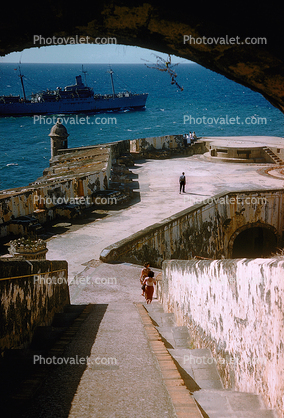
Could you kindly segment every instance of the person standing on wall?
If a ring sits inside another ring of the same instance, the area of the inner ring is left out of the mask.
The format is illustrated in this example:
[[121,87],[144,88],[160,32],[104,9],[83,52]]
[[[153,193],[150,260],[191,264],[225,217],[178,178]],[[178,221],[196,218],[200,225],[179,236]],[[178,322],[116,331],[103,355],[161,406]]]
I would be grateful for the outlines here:
[[179,192],[181,195],[181,190],[184,194],[185,193],[185,189],[186,181],[185,173],[183,171],[182,174],[179,179],[180,187],[180,192]]
[[189,135],[188,133],[187,138],[187,146],[190,146],[192,142],[192,140],[190,136],[192,134]]

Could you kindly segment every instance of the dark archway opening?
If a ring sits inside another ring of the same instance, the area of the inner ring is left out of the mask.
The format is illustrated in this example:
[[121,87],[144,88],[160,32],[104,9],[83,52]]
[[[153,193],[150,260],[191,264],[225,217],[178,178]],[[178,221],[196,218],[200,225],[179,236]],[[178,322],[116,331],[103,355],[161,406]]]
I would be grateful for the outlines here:
[[256,7],[245,2],[243,5],[238,2],[232,14],[227,7],[222,14],[214,3],[194,2],[175,1],[174,5],[170,2],[159,0],[148,0],[144,2],[129,0],[105,0],[101,2],[88,2],[88,7],[77,7],[75,12],[67,0],[53,0],[45,1],[31,0],[27,2],[18,2],[15,9],[15,2],[2,2],[0,21],[0,56],[11,52],[45,45],[39,45],[39,36],[44,38],[63,37],[62,43],[68,42],[67,38],[81,36],[91,43],[96,43],[96,38],[115,37],[118,44],[138,46],[176,55],[196,62],[203,66],[219,73],[260,93],[284,113],[284,71],[283,48],[284,27],[282,23],[282,15],[279,11],[279,7],[271,7],[264,2]]
[[240,233],[236,238],[233,245],[232,258],[248,258],[267,257],[272,253],[276,251],[277,245],[277,239],[275,235],[272,231],[267,228],[257,227],[253,227],[245,230]]

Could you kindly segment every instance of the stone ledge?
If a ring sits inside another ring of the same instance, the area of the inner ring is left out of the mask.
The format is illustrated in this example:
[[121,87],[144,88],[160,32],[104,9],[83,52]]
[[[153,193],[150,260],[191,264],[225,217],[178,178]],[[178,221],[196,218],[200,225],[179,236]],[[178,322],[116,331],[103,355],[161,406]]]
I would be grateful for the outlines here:
[[[194,398],[186,387],[184,382],[172,358],[161,339],[159,334],[153,324],[148,313],[142,303],[135,303],[145,329],[151,349],[157,360],[166,388],[174,406],[177,418],[202,418],[202,415]],[[148,324],[150,320],[151,325]]]

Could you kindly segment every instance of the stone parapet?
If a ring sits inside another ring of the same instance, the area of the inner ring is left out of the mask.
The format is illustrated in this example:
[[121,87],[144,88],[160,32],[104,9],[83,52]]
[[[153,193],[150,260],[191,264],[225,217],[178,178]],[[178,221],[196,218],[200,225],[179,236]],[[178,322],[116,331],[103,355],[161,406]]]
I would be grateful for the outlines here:
[[46,325],[50,325],[55,313],[62,312],[65,306],[70,303],[68,281],[68,265],[66,261],[31,260],[31,261],[17,259],[5,260],[0,260],[0,352],[3,356],[6,350],[20,348],[25,348],[31,341],[36,327]]
[[128,237],[109,246],[102,251],[100,257],[103,262],[124,261],[132,262],[143,265],[144,260],[149,260],[151,265],[160,268],[163,260],[172,258],[181,259],[190,259],[196,256],[211,258],[229,258],[233,256],[237,237],[244,231],[260,228],[263,232],[262,242],[259,241],[259,248],[255,248],[255,251],[264,252],[266,257],[270,252],[283,245],[283,239],[282,235],[283,225],[282,217],[284,202],[284,194],[282,189],[262,190],[244,191],[224,193],[213,196],[174,215],[150,226]]

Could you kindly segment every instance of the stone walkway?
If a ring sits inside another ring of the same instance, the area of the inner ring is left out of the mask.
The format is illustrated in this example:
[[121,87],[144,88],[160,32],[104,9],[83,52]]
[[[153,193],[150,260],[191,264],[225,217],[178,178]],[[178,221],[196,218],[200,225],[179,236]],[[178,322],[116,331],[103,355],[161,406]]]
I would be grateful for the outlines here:
[[[223,191],[259,189],[281,188],[283,184],[282,180],[259,174],[257,170],[271,165],[250,164],[218,163],[205,161],[202,156],[197,155],[190,157],[183,157],[166,160],[148,160],[144,162],[137,161],[133,172],[138,175],[140,201],[127,209],[110,211],[108,216],[102,217],[94,221],[86,219],[89,223],[74,231],[71,226],[70,231],[52,238],[47,242],[48,249],[47,258],[67,260],[69,267],[69,276],[73,277],[85,268],[81,265],[93,259],[98,260],[101,252],[104,248],[144,228],[162,220],[190,206]],[[187,178],[186,193],[180,195],[178,181],[180,174],[184,170]]]
[[[69,264],[69,278],[82,278],[81,283],[74,283],[70,285],[71,304],[94,304],[94,310],[83,324],[76,337],[68,347],[65,356],[88,356],[93,363],[87,366],[62,365],[53,370],[36,401],[24,417],[67,417],[126,418],[177,417],[174,405],[162,377],[162,371],[151,347],[136,306],[142,301],[138,278],[141,267],[124,264],[107,265],[99,262],[99,255],[105,247],[208,197],[226,190],[280,188],[283,184],[281,180],[260,175],[257,170],[264,165],[250,164],[217,164],[203,160],[202,156],[195,156],[156,161],[138,162],[133,170],[139,177],[140,202],[124,210],[112,211],[106,216],[77,229],[70,228],[68,232],[51,238],[48,242],[48,259],[66,259]],[[208,415],[204,413],[203,417],[271,417],[271,415],[249,413],[245,415],[241,412],[232,412],[222,415],[214,410],[216,404],[231,405],[237,400],[232,401],[212,389],[204,388],[204,398],[196,397],[203,409],[210,411]],[[178,179],[181,171],[185,171],[187,178],[186,195],[178,195]],[[193,417],[199,415],[179,415]],[[100,364],[98,359],[104,359]]]
[[163,417],[172,418],[176,417],[171,399],[164,384],[158,362],[150,348],[148,340],[139,314],[135,304],[143,302],[139,281],[140,267],[126,264],[110,265],[101,263],[95,268],[88,268],[81,279],[86,278],[85,283],[71,285],[71,291],[74,297],[73,303],[80,304],[92,303],[93,309],[65,351],[64,358],[89,358],[90,365],[58,365],[52,368],[38,396],[23,416],[27,418],[54,418],[58,417],[81,418],[152,418]]
[[[23,414],[16,417],[30,418],[198,418],[276,418],[273,412],[265,409],[259,396],[243,393],[224,390],[215,365],[211,362],[200,364],[200,357],[212,358],[208,349],[191,349],[190,336],[186,327],[179,327],[175,325],[173,314],[164,312],[160,303],[155,298],[151,305],[146,305],[141,294],[139,278],[141,267],[125,263],[111,265],[98,262],[96,267],[88,267],[77,278],[77,282],[70,286],[74,305],[89,304],[89,314],[63,352],[58,355],[56,348],[51,350],[49,358],[64,359],[67,364],[44,365],[46,376],[45,380],[37,395]],[[76,359],[76,364],[71,364],[71,359]],[[65,342],[59,340],[59,348]],[[88,361],[80,365],[81,359]],[[160,271],[155,269],[156,275]]]

